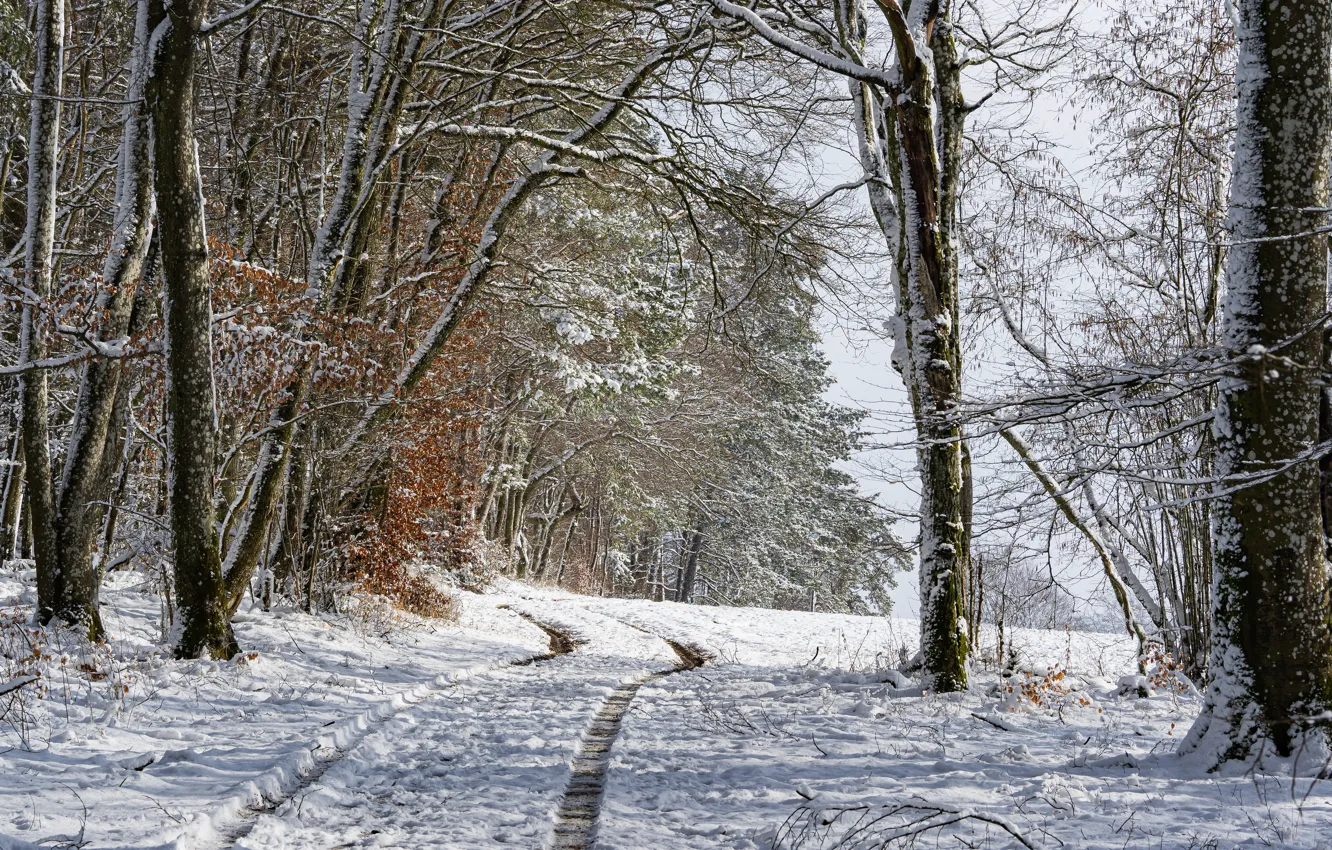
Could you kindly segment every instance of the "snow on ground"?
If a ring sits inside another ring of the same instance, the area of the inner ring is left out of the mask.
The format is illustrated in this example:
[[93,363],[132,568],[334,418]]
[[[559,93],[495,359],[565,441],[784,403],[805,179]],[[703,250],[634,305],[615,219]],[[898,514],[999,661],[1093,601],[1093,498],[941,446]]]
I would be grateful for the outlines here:
[[[135,576],[113,576],[105,598],[112,644],[98,655],[95,675],[50,662],[46,700],[25,699],[21,725],[12,711],[0,732],[0,847],[53,846],[52,837],[79,833],[88,848],[472,848],[545,846],[579,739],[607,695],[619,684],[676,666],[678,658],[657,635],[712,655],[705,667],[650,681],[640,689],[613,748],[595,846],[608,850],[659,848],[878,848],[890,828],[922,830],[919,846],[1077,848],[1332,848],[1332,782],[1311,780],[1313,765],[1281,766],[1276,774],[1201,773],[1169,755],[1199,707],[1191,692],[1162,687],[1147,699],[1115,687],[1133,669],[1133,644],[1115,635],[1018,631],[1022,667],[1009,678],[981,670],[967,695],[930,695],[890,669],[916,648],[914,621],[586,598],[502,581],[488,595],[461,594],[463,616],[457,627],[413,621],[364,605],[357,616],[315,617],[292,611],[248,611],[237,626],[241,644],[258,656],[225,664],[171,661],[158,654],[156,599]],[[25,611],[30,577],[0,571],[0,613]],[[578,641],[572,653],[517,667],[507,662],[548,653],[549,637],[525,616]]]
[[923,847],[946,835],[940,846],[1075,848],[1332,848],[1332,781],[1313,778],[1328,765],[1307,759],[1271,777],[1236,770],[1223,775],[1200,774],[1171,755],[1199,708],[1194,692],[1161,673],[1152,697],[1120,692],[1118,679],[1135,675],[1135,644],[1119,635],[1018,630],[1010,635],[1024,662],[1011,678],[978,669],[971,693],[942,696],[925,693],[883,667],[884,659],[910,656],[917,646],[914,621],[565,597],[565,603],[589,608],[709,649],[719,657],[712,664],[644,686],[616,744],[600,823],[599,848],[879,848],[895,828],[950,824],[920,836]]
[[[82,834],[89,847],[152,847],[211,834],[213,818],[223,822],[239,808],[292,786],[321,753],[348,746],[383,718],[428,698],[451,679],[546,651],[549,638],[536,627],[482,600],[466,607],[461,627],[415,621],[372,606],[358,617],[316,617],[293,611],[249,611],[237,617],[238,640],[254,657],[228,663],[175,661],[162,656],[158,642],[159,602],[141,574],[111,574],[104,592],[103,617],[113,641],[93,660],[98,669],[90,675],[72,668],[86,660],[73,657],[63,666],[56,646],[46,698],[36,701],[28,690],[0,722],[0,834],[29,841]],[[32,575],[0,570],[0,612],[26,617],[32,606]],[[18,640],[12,627],[5,636]]]
[[[726,608],[576,596],[542,589],[527,588],[524,593],[575,605],[611,616],[676,641],[700,647],[724,663],[760,666],[813,666],[837,669],[878,669],[902,666],[919,648],[919,621],[908,619],[742,608]],[[1043,674],[1051,665],[1100,678],[1115,679],[1133,670],[1137,645],[1124,635],[1087,632],[1010,629],[1005,641],[1018,651],[1020,668]],[[982,651],[993,649],[997,639],[993,627],[982,627],[979,642]]]
[[640,678],[650,671],[672,668],[678,660],[665,643],[601,615],[529,600],[505,600],[510,605],[584,642],[572,654],[467,681],[384,725],[326,773],[315,790],[299,795],[260,821],[238,847],[260,850],[267,848],[442,848],[539,847],[549,835],[554,808],[569,782],[571,764],[579,738],[602,702],[623,681]]
[[[725,670],[703,668],[642,689],[641,711],[626,721],[615,755],[600,832],[607,847],[772,848],[785,819],[805,811],[818,817],[829,807],[920,804],[971,810],[1008,819],[1037,847],[1205,847],[1208,836],[1234,835],[1223,811],[1239,799],[1253,799],[1250,781],[1185,780],[1166,769],[1126,767],[1136,759],[1172,748],[1196,709],[1195,701],[1168,695],[1122,700],[1107,693],[1050,691],[1048,709],[1011,712],[985,690],[996,685],[998,676],[982,676],[978,693],[941,697],[891,685],[889,675],[819,669],[740,666]],[[1311,825],[1328,822],[1326,800],[1309,808],[1306,838],[1317,834]],[[990,847],[1015,846],[985,824],[972,837],[990,836]],[[816,840],[776,842],[779,847],[824,847]],[[1267,816],[1253,809],[1236,816]],[[1286,793],[1276,784],[1268,793]]]

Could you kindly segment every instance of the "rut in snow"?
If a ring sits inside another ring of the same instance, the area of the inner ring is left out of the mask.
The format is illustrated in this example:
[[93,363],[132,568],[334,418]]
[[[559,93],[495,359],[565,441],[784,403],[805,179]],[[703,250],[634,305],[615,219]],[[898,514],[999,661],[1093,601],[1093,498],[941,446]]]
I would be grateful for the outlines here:
[[549,660],[557,656],[571,653],[580,645],[585,644],[585,640],[578,639],[545,623],[526,613],[514,609],[507,605],[499,605],[498,608],[510,611],[544,631],[549,637],[550,653],[536,656],[526,660],[515,662],[516,665],[523,665],[541,661]]
[[[248,835],[261,815],[274,812],[282,804],[314,785],[333,764],[339,761],[375,728],[381,726],[388,716],[371,722],[371,727],[357,737],[356,741],[344,748],[319,748],[312,751],[313,764],[301,774],[299,784],[277,796],[266,798],[262,804],[249,807],[239,813],[237,822],[221,831],[220,840],[215,846],[229,848]],[[582,642],[546,625],[523,613],[514,611],[518,615],[541,628],[549,636],[549,651],[495,664],[492,669],[507,667],[527,666],[551,660],[570,653]],[[415,704],[431,699],[446,688],[440,688]],[[415,705],[408,705],[402,710],[409,710]],[[507,604],[498,607],[508,610]]]
[[572,766],[572,776],[555,815],[551,850],[592,850],[602,800],[611,747],[620,730],[622,720],[638,691],[644,684],[686,670],[694,669],[704,664],[708,657],[698,650],[663,638],[679,656],[681,662],[673,669],[654,673],[620,685],[605,701],[580,741]]

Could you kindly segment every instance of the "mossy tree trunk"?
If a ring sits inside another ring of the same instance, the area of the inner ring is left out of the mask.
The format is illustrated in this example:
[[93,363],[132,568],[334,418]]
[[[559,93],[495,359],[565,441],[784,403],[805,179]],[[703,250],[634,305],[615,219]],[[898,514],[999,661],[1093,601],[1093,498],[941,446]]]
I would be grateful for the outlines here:
[[193,105],[199,35],[208,0],[174,0],[168,8],[155,0],[151,18],[158,47],[147,93],[153,126],[154,171],[161,242],[161,265],[166,343],[168,468],[177,614],[174,630],[177,656],[227,658],[238,650],[229,626],[223,577],[214,517],[214,477],[217,440],[211,345],[211,291],[202,194],[195,144]]
[[958,266],[955,227],[965,107],[963,100],[957,51],[947,5],[918,2],[903,10],[890,0],[879,3],[892,32],[897,59],[898,87],[888,89],[880,105],[888,127],[887,152],[881,159],[890,169],[900,235],[898,246],[898,343],[903,350],[897,361],[910,393],[917,435],[921,495],[920,536],[921,658],[928,687],[943,693],[966,689],[969,642],[966,626],[965,584],[969,571],[971,505],[964,435],[955,415],[962,391]]
[[1222,384],[1216,428],[1220,485],[1213,515],[1215,582],[1211,660],[1204,712],[1191,731],[1184,748],[1218,761],[1253,757],[1268,741],[1280,755],[1292,752],[1313,715],[1332,706],[1332,636],[1316,456],[1323,344],[1317,325],[1325,313],[1329,247],[1319,229],[1327,227],[1329,140],[1332,136],[1332,3],[1287,3],[1276,0],[1239,0],[1236,144],[1231,189],[1232,246],[1230,250],[1222,343],[1237,363]]

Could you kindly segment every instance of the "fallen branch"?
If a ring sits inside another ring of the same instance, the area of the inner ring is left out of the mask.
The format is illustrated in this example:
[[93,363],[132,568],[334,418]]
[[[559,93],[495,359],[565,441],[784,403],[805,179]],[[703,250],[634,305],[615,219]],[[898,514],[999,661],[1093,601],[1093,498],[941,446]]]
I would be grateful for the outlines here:
[[914,846],[917,839],[931,832],[940,833],[955,827],[977,826],[998,828],[1028,850],[1036,850],[1036,846],[1013,823],[1000,816],[967,809],[959,809],[922,802],[887,804],[810,805],[802,806],[790,815],[778,831],[773,847],[783,850],[818,847],[833,850],[885,850],[892,847]]
[[1002,731],[1011,732],[1019,731],[1013,727],[1006,723],[971,711],[971,716],[976,719],[980,720]]
[[0,686],[0,697],[16,691],[27,685],[37,681],[38,677],[34,675],[27,675],[17,677]]

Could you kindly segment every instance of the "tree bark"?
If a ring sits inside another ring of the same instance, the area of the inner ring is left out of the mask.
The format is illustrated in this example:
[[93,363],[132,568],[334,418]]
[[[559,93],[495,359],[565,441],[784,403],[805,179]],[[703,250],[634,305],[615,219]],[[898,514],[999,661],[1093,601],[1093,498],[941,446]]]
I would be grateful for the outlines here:
[[[57,164],[61,117],[64,11],[64,0],[40,0],[36,5],[36,64],[32,89],[28,171],[28,196],[25,267],[27,288],[42,302],[51,296],[56,212]],[[49,438],[49,404],[47,376],[43,369],[25,373],[20,380],[23,441],[25,459],[27,516],[31,524],[32,552],[37,568],[38,618],[43,624],[68,613],[61,601],[61,584]],[[24,300],[20,345],[20,362],[43,359],[47,348],[38,315],[45,305]],[[88,622],[90,632],[96,628]]]
[[[1332,564],[1332,451],[1326,451],[1319,460],[1319,492],[1325,557]],[[1328,445],[1332,438],[1332,383],[1322,388],[1319,399],[1319,433],[1318,440],[1320,445]],[[1323,355],[1323,373],[1325,377],[1332,374],[1332,328],[1326,328],[1322,335]]]
[[1332,6],[1325,2],[1292,4],[1271,0],[1239,0],[1236,136],[1230,214],[1234,226],[1224,309],[1223,347],[1238,361],[1221,387],[1216,429],[1219,483],[1213,522],[1215,581],[1212,648],[1205,708],[1181,749],[1219,761],[1260,755],[1267,741],[1282,755],[1292,752],[1315,714],[1332,706],[1332,635],[1316,461],[1312,455],[1318,440],[1322,334],[1310,331],[1323,318],[1327,302],[1328,246],[1318,229],[1327,225],[1329,140],[1332,136]]
[[690,604],[693,600],[693,592],[697,577],[697,568],[703,545],[704,536],[702,531],[696,529],[691,533],[688,551],[676,596],[676,601]]
[[223,566],[228,617],[234,614],[253,576],[265,547],[269,523],[282,494],[297,414],[306,394],[306,369],[301,369],[297,380],[287,388],[286,400],[273,411],[268,424],[269,435],[262,441],[247,504],[239,526],[229,542]]
[[312,435],[312,430],[307,423],[298,427],[304,439],[295,436],[286,467],[285,493],[277,555],[273,568],[273,582],[280,592],[286,594],[297,588],[296,582],[304,556],[307,538],[304,524],[309,492],[309,452],[308,443]]
[[[952,415],[961,399],[961,364],[957,251],[953,233],[961,159],[961,133],[965,114],[956,47],[946,6],[913,4],[909,19],[893,0],[879,0],[894,38],[900,87],[888,92],[881,105],[894,133],[884,163],[899,163],[890,176],[898,198],[899,316],[897,332],[907,351],[900,365],[910,391],[917,434],[921,492],[920,543],[921,651],[925,680],[930,688],[941,693],[966,689],[969,642],[965,629],[965,590],[970,544],[962,430]],[[916,47],[928,43],[928,54]]]
[[16,432],[11,447],[10,457],[12,465],[6,478],[6,485],[3,508],[3,537],[0,541],[0,558],[15,558],[20,557],[22,530],[22,521],[28,515],[24,509],[26,496],[24,484],[26,473],[25,452],[21,437],[21,420],[14,422]]
[[179,622],[175,626],[177,656],[228,658],[238,650],[229,627],[213,507],[216,429],[211,340],[211,292],[201,184],[195,144],[193,105],[198,32],[206,11],[207,0],[176,0],[166,9],[153,0],[153,35],[158,44],[156,63],[147,92],[153,125],[154,171],[161,242],[166,352],[170,513]]
[[[117,419],[123,417],[126,402],[121,386],[128,367],[122,358],[95,358],[84,365],[59,491],[54,500],[58,510],[56,526],[60,580],[58,584],[59,610],[64,618],[88,623],[92,638],[102,633],[98,608],[100,576],[92,557],[104,511],[100,504],[109,497],[119,441]],[[147,0],[141,0],[136,20],[134,57],[130,60],[130,86],[118,167],[117,208],[112,241],[103,267],[103,289],[96,304],[103,318],[96,334],[101,341],[114,341],[129,333],[136,295],[148,256],[153,208],[151,164],[145,109],[141,101],[146,80]]]

